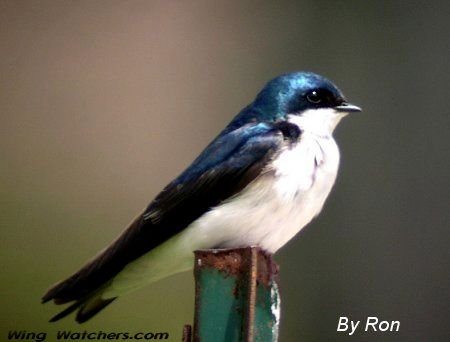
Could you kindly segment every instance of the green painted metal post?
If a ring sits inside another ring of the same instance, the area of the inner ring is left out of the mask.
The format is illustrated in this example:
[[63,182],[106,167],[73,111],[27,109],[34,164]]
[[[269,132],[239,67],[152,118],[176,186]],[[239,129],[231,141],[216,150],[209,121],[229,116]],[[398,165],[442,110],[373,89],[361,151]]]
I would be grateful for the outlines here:
[[245,247],[247,248],[212,250],[201,250],[195,252],[195,265],[196,295],[193,340],[197,342],[262,342],[277,341],[278,335],[280,308],[280,300],[277,280],[278,268],[270,255],[255,247]]

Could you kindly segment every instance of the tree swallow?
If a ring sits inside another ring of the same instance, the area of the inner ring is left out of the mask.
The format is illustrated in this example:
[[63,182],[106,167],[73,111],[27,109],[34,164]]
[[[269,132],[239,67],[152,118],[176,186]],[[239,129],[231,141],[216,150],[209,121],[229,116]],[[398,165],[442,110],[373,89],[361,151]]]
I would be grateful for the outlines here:
[[258,246],[270,253],[274,253],[291,239],[320,212],[336,178],[339,162],[339,151],[332,134],[339,121],[350,112],[361,112],[360,108],[347,102],[339,89],[327,79],[311,72],[294,72],[277,77],[267,84],[252,103],[243,109],[205,149],[186,170],[164,188],[146,208],[117,239],[73,275],[50,288],[43,298],[43,303],[52,300],[57,304],[73,303],[50,320],[55,322],[78,309],[76,320],[81,323],[89,319],[117,298],[170,275],[193,268],[193,251],[198,249]]

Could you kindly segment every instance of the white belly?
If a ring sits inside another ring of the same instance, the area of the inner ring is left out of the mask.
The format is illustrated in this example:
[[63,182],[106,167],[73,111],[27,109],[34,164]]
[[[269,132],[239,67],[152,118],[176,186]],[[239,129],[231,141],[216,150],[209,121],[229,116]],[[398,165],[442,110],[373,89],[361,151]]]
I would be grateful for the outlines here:
[[339,162],[339,152],[335,141],[331,138],[319,138],[313,135],[303,134],[300,143],[289,149],[284,150],[273,162],[273,168],[251,184],[238,196],[210,211],[189,227],[196,239],[200,239],[205,247],[234,247],[250,245],[258,245],[270,252],[274,253],[295,235],[319,213],[335,181]]
[[335,180],[339,163],[339,152],[333,137],[321,137],[303,132],[300,142],[290,148],[288,147],[272,162],[272,166],[261,176],[245,188],[241,193],[209,211],[177,235],[130,264],[116,276],[111,285],[105,292],[105,298],[124,294],[169,275],[192,268],[193,263],[193,251],[197,249],[238,247],[252,245],[257,245],[270,252],[274,253],[292,238],[320,212]]

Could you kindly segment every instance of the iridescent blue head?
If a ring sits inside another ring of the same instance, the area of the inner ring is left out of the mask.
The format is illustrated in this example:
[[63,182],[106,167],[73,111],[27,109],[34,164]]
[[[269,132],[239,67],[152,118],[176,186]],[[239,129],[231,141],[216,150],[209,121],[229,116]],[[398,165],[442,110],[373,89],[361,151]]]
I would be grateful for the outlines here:
[[331,109],[335,112],[344,114],[361,111],[359,107],[349,104],[342,93],[332,82],[321,76],[310,72],[295,72],[282,75],[270,81],[266,85],[257,96],[253,103],[246,107],[233,121],[232,126],[236,124],[240,125],[257,120],[258,121],[274,121],[287,119],[288,115],[301,115],[308,110],[327,109]]

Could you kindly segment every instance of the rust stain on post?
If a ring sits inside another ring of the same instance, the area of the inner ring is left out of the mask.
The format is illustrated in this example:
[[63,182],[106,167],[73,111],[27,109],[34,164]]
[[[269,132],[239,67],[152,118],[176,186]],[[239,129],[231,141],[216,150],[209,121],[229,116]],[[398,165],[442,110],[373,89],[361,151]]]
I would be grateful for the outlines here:
[[278,336],[279,300],[277,281],[278,269],[270,254],[266,253],[257,247],[247,247],[234,249],[205,250],[195,251],[196,301],[193,337],[194,341],[208,342],[213,341],[240,341],[245,342],[264,341],[276,341]]
[[255,310],[256,298],[256,292],[258,269],[258,261],[257,254],[258,250],[255,248],[249,249],[250,255],[247,261],[249,270],[249,278],[248,291],[247,298],[248,298],[246,319],[245,332],[246,342],[253,342],[254,332]]

